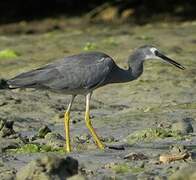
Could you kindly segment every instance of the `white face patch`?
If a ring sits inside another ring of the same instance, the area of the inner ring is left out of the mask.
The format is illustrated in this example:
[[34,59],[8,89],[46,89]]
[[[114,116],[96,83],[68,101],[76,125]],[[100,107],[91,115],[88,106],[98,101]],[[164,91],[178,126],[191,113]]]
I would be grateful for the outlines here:
[[157,49],[153,47],[151,48],[150,49],[150,50],[154,55],[156,50],[157,52]]
[[146,60],[151,59],[161,59],[155,55],[155,51],[156,51],[158,50],[154,47],[153,47],[149,49],[151,53],[146,55],[145,54],[145,58]]
[[103,58],[102,58],[97,61],[101,62],[105,60],[104,56]]

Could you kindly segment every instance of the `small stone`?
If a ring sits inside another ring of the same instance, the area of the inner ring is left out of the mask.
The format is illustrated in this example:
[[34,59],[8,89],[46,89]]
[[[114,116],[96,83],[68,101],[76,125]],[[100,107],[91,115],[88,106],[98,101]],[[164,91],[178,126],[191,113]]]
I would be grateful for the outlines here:
[[21,104],[22,103],[22,99],[18,98],[15,99],[15,104]]
[[113,136],[110,136],[106,137],[100,139],[104,142],[110,143],[113,142],[117,142],[119,140],[116,140]]
[[6,101],[2,101],[4,102],[0,102],[0,106],[4,106],[8,104]]
[[37,137],[42,138],[43,138],[50,132],[51,132],[50,128],[47,126],[45,125],[41,127],[38,132]]
[[148,157],[142,153],[138,152],[140,153],[133,153],[127,154],[124,158],[124,159],[135,160],[133,161],[142,160],[148,159]]

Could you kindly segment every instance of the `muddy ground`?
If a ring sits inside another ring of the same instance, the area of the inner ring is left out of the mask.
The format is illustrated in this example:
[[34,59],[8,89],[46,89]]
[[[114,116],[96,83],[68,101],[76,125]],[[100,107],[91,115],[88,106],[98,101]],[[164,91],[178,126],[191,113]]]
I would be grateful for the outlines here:
[[[159,163],[159,155],[169,152],[170,145],[184,144],[193,155],[196,150],[196,137],[193,131],[186,131],[182,133],[163,135],[159,132],[154,135],[146,133],[139,135],[145,131],[165,129],[176,131],[172,124],[178,122],[183,123],[182,119],[189,119],[194,130],[196,130],[196,68],[195,64],[196,50],[196,22],[148,24],[144,26],[140,26],[123,24],[119,25],[97,24],[81,24],[81,19],[73,19],[71,24],[64,19],[62,26],[50,26],[50,21],[54,25],[54,20],[45,20],[41,22],[21,23],[17,25],[8,25],[0,27],[0,51],[10,49],[11,55],[0,57],[0,78],[10,78],[19,73],[27,71],[53,61],[53,60],[88,50],[102,51],[112,56],[119,66],[127,68],[126,60],[129,54],[138,46],[148,44],[153,44],[168,55],[182,64],[187,68],[183,71],[163,62],[155,60],[145,62],[144,74],[137,80],[129,83],[108,85],[95,91],[91,102],[91,113],[93,125],[106,144],[115,145],[124,145],[124,150],[107,149],[103,151],[99,150],[94,146],[84,122],[84,112],[85,104],[83,96],[78,96],[75,101],[71,115],[71,131],[73,150],[69,155],[77,159],[80,165],[80,173],[91,179],[147,179],[152,178],[166,179],[182,167],[194,163],[194,158],[185,161],[181,160],[168,163]],[[0,173],[1,179],[15,176],[16,172],[32,160],[43,155],[47,151],[54,151],[61,156],[65,156],[59,144],[58,150],[49,149],[42,151],[38,149],[34,151],[21,149],[27,144],[40,143],[39,138],[43,140],[43,137],[39,137],[36,143],[32,139],[42,126],[48,126],[53,133],[58,133],[64,137],[63,114],[70,98],[66,95],[29,89],[27,90],[16,90],[10,91],[0,90],[0,118],[1,122],[14,121],[13,129],[17,137],[8,135],[1,137],[1,152]],[[123,158],[130,153],[142,153],[146,158],[127,159]],[[182,125],[178,130],[179,132],[186,126]],[[137,132],[135,139],[129,134],[133,134]],[[26,140],[18,140],[19,137]]]

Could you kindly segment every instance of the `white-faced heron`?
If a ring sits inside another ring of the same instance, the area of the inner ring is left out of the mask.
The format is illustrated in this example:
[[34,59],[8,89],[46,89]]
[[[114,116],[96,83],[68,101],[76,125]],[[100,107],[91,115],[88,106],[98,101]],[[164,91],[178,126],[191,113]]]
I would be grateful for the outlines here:
[[69,152],[71,151],[70,138],[70,132],[69,128],[70,120],[70,112],[72,104],[74,99],[78,94],[82,94],[86,96],[86,102],[85,121],[88,128],[95,142],[100,149],[104,149],[105,146],[100,140],[93,128],[91,122],[89,114],[89,106],[90,100],[93,90],[108,84],[113,83],[119,83],[128,82],[136,79],[142,74],[143,70],[143,64],[145,60],[152,59],[161,59],[181,69],[185,69],[182,65],[169,58],[164,55],[156,48],[152,46],[142,46],[135,51],[128,59],[128,69],[124,70],[117,66],[113,59],[109,56],[101,52],[87,52],[76,55],[70,56],[65,58],[46,65],[40,68],[27,72],[20,74],[13,78],[5,81],[1,84],[1,89],[31,88],[41,89],[44,90],[44,89],[58,92],[72,95],[72,97],[64,117],[65,132],[66,142],[66,151]]

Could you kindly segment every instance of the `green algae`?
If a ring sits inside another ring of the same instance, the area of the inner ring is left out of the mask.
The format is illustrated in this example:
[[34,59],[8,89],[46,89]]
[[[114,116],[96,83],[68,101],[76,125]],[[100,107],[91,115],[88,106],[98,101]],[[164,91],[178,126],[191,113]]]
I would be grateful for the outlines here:
[[28,144],[26,144],[18,148],[14,149],[9,149],[8,152],[12,153],[25,154],[32,153],[47,152],[51,152],[64,153],[64,149],[62,148],[54,148],[50,146],[46,145],[29,144]]
[[103,40],[103,42],[104,44],[114,46],[118,46],[118,42],[114,39],[116,38],[110,37],[109,37]]
[[120,164],[116,164],[112,166],[111,167],[111,168],[114,172],[118,174],[131,173],[135,174],[140,173],[144,171],[144,168],[140,167],[131,166],[126,163],[122,163]]
[[182,109],[196,109],[196,103],[192,102],[194,103],[185,103],[177,104],[176,107]]
[[1,50],[0,53],[0,59],[6,59],[17,58],[20,54],[17,52],[13,50],[9,49],[3,49],[5,50]]
[[91,42],[88,42],[84,45],[83,50],[87,51],[94,50],[98,47],[97,46],[95,43]]
[[128,143],[132,144],[137,142],[148,141],[146,142],[155,140],[159,138],[163,139],[164,138],[173,137],[179,140],[184,138],[186,137],[181,134],[181,133],[177,131],[173,131],[169,129],[165,128],[149,128],[139,131],[137,131],[129,135],[126,139]]
[[39,152],[39,148],[40,150],[39,146],[38,146],[34,144],[27,144],[17,149],[16,150],[17,153],[34,153]]
[[138,40],[145,40],[148,41],[146,40],[152,41],[154,38],[151,36],[146,35],[143,35],[136,37]]

